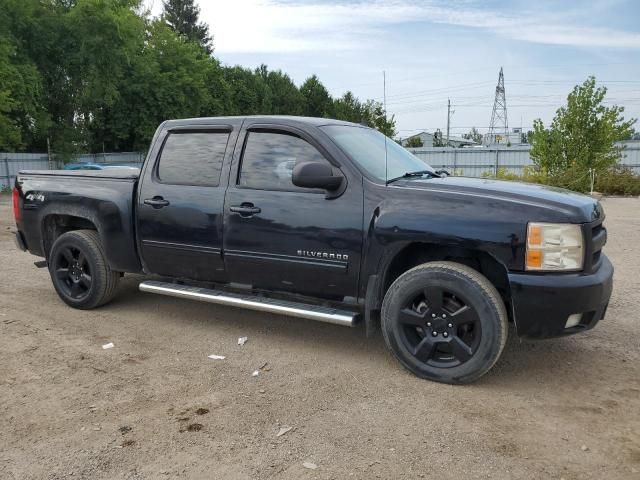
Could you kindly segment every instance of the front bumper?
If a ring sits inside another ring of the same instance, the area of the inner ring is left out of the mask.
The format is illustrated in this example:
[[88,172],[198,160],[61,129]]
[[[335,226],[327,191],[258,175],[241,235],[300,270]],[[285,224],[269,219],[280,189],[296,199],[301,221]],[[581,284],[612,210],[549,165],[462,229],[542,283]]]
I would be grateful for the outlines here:
[[[532,274],[510,273],[509,277],[514,318],[518,336],[530,338],[549,338],[581,332],[594,327],[605,315],[611,294],[613,282],[613,266],[606,256],[602,255],[601,264],[596,272],[589,274]],[[580,322],[574,326],[565,328],[568,317],[574,314],[583,314]]]

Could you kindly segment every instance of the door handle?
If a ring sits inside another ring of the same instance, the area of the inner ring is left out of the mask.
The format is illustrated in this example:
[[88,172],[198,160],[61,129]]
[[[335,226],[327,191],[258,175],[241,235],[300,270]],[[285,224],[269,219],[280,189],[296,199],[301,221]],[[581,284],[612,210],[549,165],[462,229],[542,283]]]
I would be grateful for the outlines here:
[[244,217],[248,217],[252,216],[261,212],[260,208],[255,206],[251,203],[246,202],[239,205],[231,206],[230,211],[234,213],[238,213]]
[[163,197],[159,196],[154,196],[153,198],[144,200],[144,204],[149,205],[156,209],[157,209],[170,205],[170,202],[164,199]]

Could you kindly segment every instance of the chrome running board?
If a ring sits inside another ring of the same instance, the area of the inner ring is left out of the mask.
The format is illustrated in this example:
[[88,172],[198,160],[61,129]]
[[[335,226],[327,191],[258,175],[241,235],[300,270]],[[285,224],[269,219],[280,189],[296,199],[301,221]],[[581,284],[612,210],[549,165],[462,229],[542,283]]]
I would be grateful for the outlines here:
[[287,301],[257,296],[232,293],[223,291],[156,281],[143,281],[139,286],[140,291],[224,305],[242,307],[248,309],[320,321],[350,327],[354,326],[359,314],[351,311]]

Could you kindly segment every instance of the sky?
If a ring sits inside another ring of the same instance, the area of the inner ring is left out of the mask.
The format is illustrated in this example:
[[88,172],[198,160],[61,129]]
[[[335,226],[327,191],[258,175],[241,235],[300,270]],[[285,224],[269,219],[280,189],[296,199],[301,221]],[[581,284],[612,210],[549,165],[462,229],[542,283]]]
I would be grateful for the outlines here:
[[[309,75],[316,74],[334,97],[350,90],[361,99],[385,100],[383,73],[386,78],[386,102],[388,114],[394,114],[399,137],[406,137],[420,131],[446,130],[448,98],[452,103],[451,135],[461,135],[474,126],[484,133],[489,127],[499,69],[503,66],[509,127],[532,129],[533,119],[540,118],[547,124],[573,87],[591,75],[608,88],[607,102],[625,106],[625,118],[640,116],[640,0],[555,1],[551,0],[505,1],[483,0],[398,0],[365,2],[341,0],[199,0],[202,21],[207,22],[214,37],[215,56],[225,64],[254,68],[263,63],[288,73],[299,86]],[[145,0],[154,15],[161,12],[161,0]]]

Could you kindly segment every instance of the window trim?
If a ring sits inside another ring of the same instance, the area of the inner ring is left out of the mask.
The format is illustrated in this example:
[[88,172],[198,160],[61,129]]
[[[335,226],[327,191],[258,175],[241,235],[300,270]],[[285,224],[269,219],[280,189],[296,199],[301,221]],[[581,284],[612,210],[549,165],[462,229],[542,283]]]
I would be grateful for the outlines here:
[[[229,144],[233,127],[229,125],[218,126],[204,125],[200,126],[188,125],[183,126],[178,126],[167,130],[157,155],[152,172],[152,179],[154,183],[165,185],[173,185],[188,186],[206,188],[219,188],[222,182],[222,174],[226,158],[228,154]],[[196,184],[185,182],[170,182],[162,181],[159,175],[159,169],[163,151],[168,140],[173,135],[178,135],[191,134],[193,133],[227,134],[227,138],[220,168],[220,173],[218,179],[217,184],[213,185],[209,184]]]
[[326,195],[327,191],[320,189],[307,189],[293,185],[295,189],[275,188],[259,188],[240,184],[240,180],[242,171],[247,144],[251,133],[270,133],[295,137],[305,142],[315,149],[332,167],[337,168],[342,176],[344,175],[337,161],[331,157],[321,145],[314,141],[303,131],[293,127],[267,124],[255,124],[248,127],[245,132],[234,183],[234,188],[261,191],[284,192],[303,194]]

